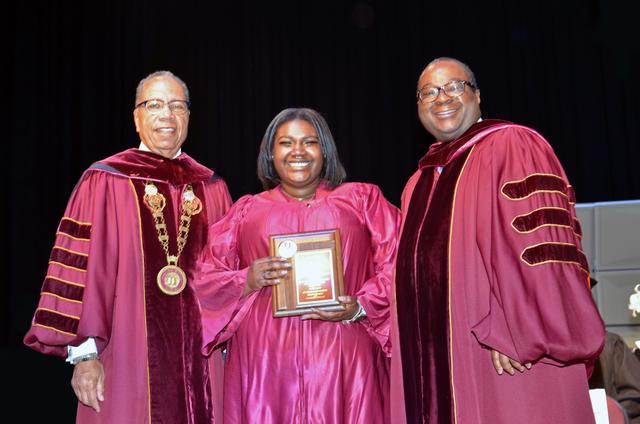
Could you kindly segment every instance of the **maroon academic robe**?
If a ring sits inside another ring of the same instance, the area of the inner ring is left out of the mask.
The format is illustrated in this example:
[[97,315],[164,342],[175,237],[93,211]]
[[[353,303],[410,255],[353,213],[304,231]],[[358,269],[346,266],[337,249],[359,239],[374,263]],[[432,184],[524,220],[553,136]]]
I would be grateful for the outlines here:
[[[402,199],[403,229],[397,256],[393,339],[392,400],[396,422],[406,421],[410,423],[564,423],[594,423],[588,392],[587,368],[599,354],[604,340],[604,328],[588,287],[589,268],[580,244],[581,231],[574,210],[574,192],[551,147],[539,134],[529,128],[500,121],[486,120],[472,126],[461,138],[445,143],[435,143],[420,163],[420,168],[408,182]],[[532,368],[514,376],[496,374],[491,359],[492,348],[522,363],[533,362]]]
[[[202,305],[205,351],[226,340],[228,344],[224,391],[224,423],[292,423],[389,423],[388,383],[390,311],[388,295],[399,226],[399,210],[386,201],[377,186],[360,183],[345,183],[330,191],[322,182],[313,200],[306,202],[290,199],[279,188],[239,199],[224,219],[210,228],[209,245],[202,258],[201,269],[195,287]],[[264,288],[241,299],[249,266],[258,258],[269,256],[269,235],[330,229],[340,229],[346,294],[357,296],[367,314],[366,318],[353,324],[315,320],[302,321],[299,317],[272,318],[272,288]]]
[[178,223],[182,193],[188,182],[203,204],[203,210],[192,218],[188,239],[178,263],[192,282],[196,257],[206,243],[208,225],[218,220],[231,205],[225,182],[184,153],[172,160],[136,149],[130,149],[93,165],[83,174],[72,195],[58,228],[39,302],[31,327],[24,340],[27,345],[40,352],[66,358],[68,345],[78,345],[90,337],[95,338],[105,373],[105,397],[100,414],[79,403],[77,423],[198,423],[213,422],[212,395],[219,395],[219,387],[210,387],[221,363],[208,362],[201,352],[202,333],[199,308],[190,283],[181,294],[174,296],[163,295],[156,283],[156,274],[168,262],[157,235],[153,217],[142,201],[145,181],[152,181],[166,198],[164,213],[169,239],[169,252],[175,254]]

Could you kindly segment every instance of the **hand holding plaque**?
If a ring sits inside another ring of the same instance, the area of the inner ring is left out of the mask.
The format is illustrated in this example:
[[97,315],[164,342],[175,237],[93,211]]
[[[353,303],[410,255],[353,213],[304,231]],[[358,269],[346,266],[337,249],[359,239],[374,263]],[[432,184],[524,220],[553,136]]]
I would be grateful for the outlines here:
[[247,274],[247,280],[243,296],[251,292],[259,290],[265,287],[275,285],[280,283],[282,277],[286,275],[291,266],[289,259],[284,259],[280,257],[269,256],[257,259],[251,264]]
[[339,230],[332,230],[308,232],[270,236],[270,255],[289,259],[292,266],[282,282],[273,288],[273,317],[295,316],[311,312],[314,308],[329,311],[339,311],[345,308],[337,298],[344,294],[342,260]]

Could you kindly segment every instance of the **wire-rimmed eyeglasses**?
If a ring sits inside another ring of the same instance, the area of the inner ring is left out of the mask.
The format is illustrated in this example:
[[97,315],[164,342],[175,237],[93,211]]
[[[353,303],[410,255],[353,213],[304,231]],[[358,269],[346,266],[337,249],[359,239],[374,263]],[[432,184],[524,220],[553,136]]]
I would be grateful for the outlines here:
[[161,99],[150,99],[138,103],[135,107],[137,108],[143,106],[149,113],[154,114],[158,114],[162,112],[167,105],[172,114],[179,115],[186,114],[189,110],[191,105],[189,101],[181,100],[174,100],[167,102]]

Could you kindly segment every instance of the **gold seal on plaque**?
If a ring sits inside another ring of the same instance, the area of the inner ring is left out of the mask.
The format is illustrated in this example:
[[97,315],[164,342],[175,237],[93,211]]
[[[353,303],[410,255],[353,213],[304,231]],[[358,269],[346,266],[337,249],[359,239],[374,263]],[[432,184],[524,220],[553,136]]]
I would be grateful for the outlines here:
[[277,252],[279,256],[283,258],[288,259],[294,256],[297,251],[297,246],[295,242],[291,240],[286,240],[281,242],[278,246]]

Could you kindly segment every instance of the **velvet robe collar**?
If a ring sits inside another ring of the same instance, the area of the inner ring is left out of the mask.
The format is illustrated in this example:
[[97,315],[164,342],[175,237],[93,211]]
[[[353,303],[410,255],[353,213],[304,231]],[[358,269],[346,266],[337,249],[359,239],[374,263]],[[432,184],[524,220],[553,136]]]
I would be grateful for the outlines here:
[[508,124],[508,121],[492,119],[487,119],[473,124],[460,138],[447,142],[439,141],[431,145],[427,153],[419,162],[419,168],[422,170],[428,167],[446,166],[448,164],[465,151],[474,145],[478,140],[474,139],[476,135],[489,127],[500,124]]
[[213,171],[200,164],[184,152],[175,159],[169,159],[155,153],[143,151],[136,148],[131,148],[96,163],[99,165],[105,165],[129,177],[134,178],[152,180],[163,182],[176,186],[202,181],[209,181],[213,175]]

